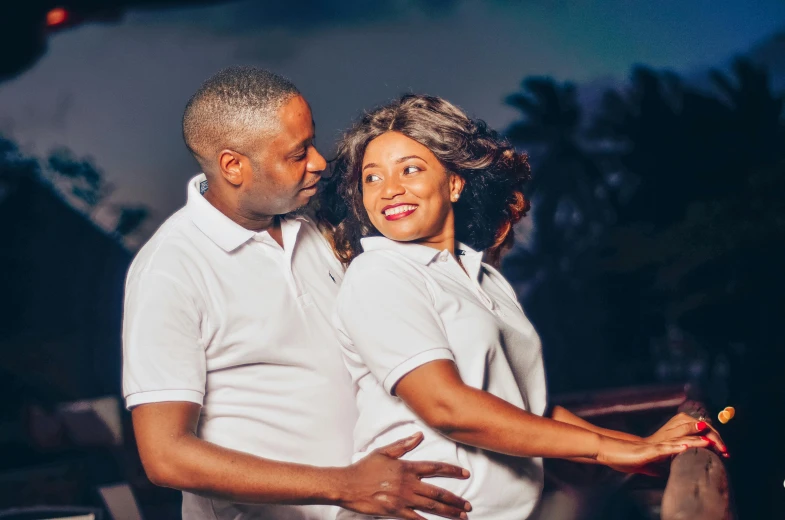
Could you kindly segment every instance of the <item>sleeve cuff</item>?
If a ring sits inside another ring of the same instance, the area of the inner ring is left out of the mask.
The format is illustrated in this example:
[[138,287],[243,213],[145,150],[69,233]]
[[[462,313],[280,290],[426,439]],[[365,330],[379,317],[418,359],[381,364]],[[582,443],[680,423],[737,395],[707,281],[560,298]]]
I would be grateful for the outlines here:
[[453,353],[447,348],[434,348],[420,353],[398,365],[387,375],[383,382],[384,389],[391,395],[395,395],[393,391],[396,384],[407,374],[417,368],[429,362],[437,360],[450,360],[454,361]]
[[203,393],[192,390],[158,390],[156,391],[145,391],[130,394],[125,397],[126,404],[126,408],[130,410],[134,407],[143,404],[163,402],[191,402],[201,406],[203,403]]

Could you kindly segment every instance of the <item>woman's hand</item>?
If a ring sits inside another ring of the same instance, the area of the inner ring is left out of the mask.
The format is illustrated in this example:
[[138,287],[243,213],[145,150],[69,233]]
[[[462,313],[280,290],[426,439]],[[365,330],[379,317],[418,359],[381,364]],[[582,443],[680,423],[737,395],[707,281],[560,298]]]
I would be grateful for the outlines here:
[[621,440],[603,436],[600,441],[600,446],[595,460],[600,463],[626,473],[639,473],[653,475],[658,473],[655,469],[657,464],[667,460],[691,447],[708,447],[710,440],[696,436],[688,436],[657,442],[642,441],[638,442]]
[[647,442],[656,443],[686,436],[701,435],[708,439],[710,447],[714,449],[718,454],[724,457],[729,457],[726,446],[718,432],[710,425],[703,421],[699,421],[688,415],[683,413],[679,413],[673,417],[664,425],[653,434],[645,439]]

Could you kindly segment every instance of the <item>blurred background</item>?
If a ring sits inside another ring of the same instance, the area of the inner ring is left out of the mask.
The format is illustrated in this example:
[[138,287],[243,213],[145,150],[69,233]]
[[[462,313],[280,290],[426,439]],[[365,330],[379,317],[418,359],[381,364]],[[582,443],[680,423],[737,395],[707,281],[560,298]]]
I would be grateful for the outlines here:
[[[364,110],[409,91],[442,96],[485,121],[530,154],[534,178],[528,189],[534,208],[519,226],[518,241],[502,265],[542,338],[551,394],[579,406],[594,396],[664,396],[674,388],[699,395],[713,414],[731,404],[737,417],[719,428],[732,453],[728,465],[734,502],[740,518],[785,518],[785,450],[782,445],[785,367],[785,6],[783,0],[654,2],[631,0],[394,0],[387,2],[311,0],[269,1],[31,0],[1,4],[0,18],[0,510],[33,506],[70,506],[72,515],[112,518],[176,518],[180,494],[149,485],[138,462],[128,418],[120,402],[120,331],[124,274],[136,250],[185,199],[185,182],[199,170],[181,141],[180,120],[186,101],[206,77],[233,63],[267,67],[292,79],[312,105],[320,150],[328,157],[340,132]],[[627,480],[607,485],[590,508],[597,518],[656,518],[656,500],[645,501]],[[658,419],[626,411],[613,420],[632,429],[654,428]]]

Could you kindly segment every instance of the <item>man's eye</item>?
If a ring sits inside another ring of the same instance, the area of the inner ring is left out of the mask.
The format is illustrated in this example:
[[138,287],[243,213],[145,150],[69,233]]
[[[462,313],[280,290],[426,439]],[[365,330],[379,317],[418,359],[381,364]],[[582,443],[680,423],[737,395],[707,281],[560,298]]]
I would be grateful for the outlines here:
[[368,183],[374,182],[378,180],[379,180],[379,176],[374,174],[368,174],[365,178],[365,182]]
[[421,170],[416,166],[411,165],[406,167],[405,167],[403,171],[404,175],[405,174],[415,173]]

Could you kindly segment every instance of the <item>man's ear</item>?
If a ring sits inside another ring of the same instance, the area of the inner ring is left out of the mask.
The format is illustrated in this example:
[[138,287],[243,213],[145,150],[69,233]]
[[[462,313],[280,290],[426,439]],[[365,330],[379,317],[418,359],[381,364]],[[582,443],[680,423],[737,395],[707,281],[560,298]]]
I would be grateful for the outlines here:
[[238,186],[242,184],[243,180],[243,170],[247,168],[250,164],[250,160],[245,156],[235,151],[228,149],[224,149],[219,152],[218,162],[221,176],[234,186]]

